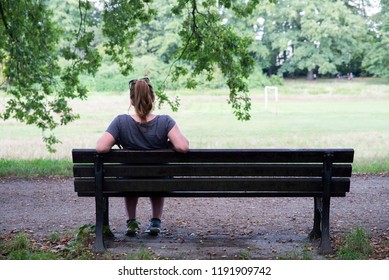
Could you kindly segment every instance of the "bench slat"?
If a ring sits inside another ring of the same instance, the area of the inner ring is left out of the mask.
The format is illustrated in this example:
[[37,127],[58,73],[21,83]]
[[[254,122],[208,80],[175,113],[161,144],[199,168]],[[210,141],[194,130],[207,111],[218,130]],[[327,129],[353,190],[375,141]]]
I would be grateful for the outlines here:
[[[104,164],[104,177],[144,177],[167,176],[303,176],[322,177],[323,164],[184,164],[148,165],[143,166],[129,165],[112,165]],[[79,166],[74,166],[73,172],[75,177],[94,177],[94,165],[81,165]],[[338,164],[333,166],[333,177],[350,177],[352,172],[352,168],[351,164]]]
[[[216,163],[228,162],[235,163],[243,162],[250,163],[256,162],[261,163],[293,162],[297,163],[308,162],[315,163],[322,162],[324,154],[329,153],[333,153],[333,163],[353,163],[354,149],[248,149],[194,149],[185,154],[175,152],[171,150],[141,150],[137,151],[129,150],[113,150],[109,153],[103,155],[104,162],[113,163],[135,163],[139,164],[144,163],[182,163],[186,162],[193,163],[201,162]],[[85,150],[73,149],[72,154],[74,163],[92,163],[95,161],[96,151],[92,149]]]
[[[279,192],[281,191],[274,192],[270,191],[266,192],[244,191],[195,191],[187,192],[183,191],[163,192],[156,192],[150,193],[142,192],[130,193],[118,192],[106,192],[102,195],[105,197],[123,197],[127,196],[150,197],[321,197],[323,192]],[[79,197],[95,197],[95,192],[83,192],[78,194]],[[336,193],[331,193],[331,197],[345,197],[346,193],[342,192]]]
[[[145,180],[139,179],[112,179],[108,178],[104,180],[104,188],[103,192],[162,192],[185,191],[189,192],[194,191],[259,191],[263,192],[270,191],[297,192],[295,191],[306,192],[323,192],[322,181],[320,178],[233,178],[182,178],[160,179],[149,179]],[[74,182],[76,192],[92,192],[96,189],[94,179],[90,179],[76,178]],[[331,192],[339,193],[340,192],[348,192],[350,187],[350,178],[334,178],[331,188]]]

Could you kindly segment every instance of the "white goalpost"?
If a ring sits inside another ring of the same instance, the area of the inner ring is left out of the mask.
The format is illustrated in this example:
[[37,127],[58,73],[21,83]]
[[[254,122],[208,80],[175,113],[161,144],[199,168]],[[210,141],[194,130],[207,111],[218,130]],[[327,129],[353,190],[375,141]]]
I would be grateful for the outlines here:
[[272,93],[274,93],[274,98],[276,107],[276,114],[278,111],[278,87],[272,86],[265,86],[265,110],[268,111],[269,95]]

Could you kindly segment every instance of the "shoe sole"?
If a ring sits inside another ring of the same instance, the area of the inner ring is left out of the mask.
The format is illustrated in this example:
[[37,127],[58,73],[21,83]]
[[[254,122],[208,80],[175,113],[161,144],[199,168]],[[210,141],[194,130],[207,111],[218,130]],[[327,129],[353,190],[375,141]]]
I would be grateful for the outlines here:
[[146,231],[146,233],[150,234],[148,235],[156,236],[160,233],[160,229],[158,228],[152,228]]
[[137,235],[137,234],[136,230],[135,232],[130,232],[128,231],[124,234],[131,237],[133,237]]

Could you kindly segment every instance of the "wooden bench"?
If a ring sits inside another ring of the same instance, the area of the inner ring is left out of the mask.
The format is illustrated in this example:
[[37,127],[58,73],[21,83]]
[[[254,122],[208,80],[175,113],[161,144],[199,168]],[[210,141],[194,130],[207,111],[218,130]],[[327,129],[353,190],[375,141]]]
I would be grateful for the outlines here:
[[72,153],[74,165],[74,186],[78,196],[95,197],[96,207],[96,236],[94,251],[98,252],[105,251],[104,234],[113,234],[104,230],[109,228],[108,198],[113,197],[135,196],[144,197],[156,196],[171,197],[314,197],[313,228],[309,235],[310,239],[320,238],[319,253],[328,254],[332,252],[329,227],[330,197],[344,197],[350,188],[350,180],[354,153],[354,149],[194,149],[185,154],[178,153],[171,150],[150,150],[144,151],[122,150],[113,150],[106,154],[98,154],[92,149],[73,149]]

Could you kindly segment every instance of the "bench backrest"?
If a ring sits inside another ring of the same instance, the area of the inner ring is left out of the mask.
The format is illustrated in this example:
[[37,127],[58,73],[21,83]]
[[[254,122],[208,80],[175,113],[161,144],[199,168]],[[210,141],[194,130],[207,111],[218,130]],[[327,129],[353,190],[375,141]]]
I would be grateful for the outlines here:
[[103,195],[108,196],[124,196],[128,195],[147,196],[258,196],[322,196],[324,190],[323,181],[330,180],[330,196],[344,196],[349,191],[354,149],[194,149],[185,154],[178,153],[171,150],[144,150],[140,151],[126,150],[114,150],[106,154],[98,154],[92,149],[74,149],[72,152],[74,165],[75,189],[79,196],[94,196],[96,189],[96,181],[100,180],[103,185]]

